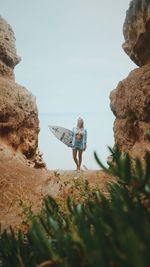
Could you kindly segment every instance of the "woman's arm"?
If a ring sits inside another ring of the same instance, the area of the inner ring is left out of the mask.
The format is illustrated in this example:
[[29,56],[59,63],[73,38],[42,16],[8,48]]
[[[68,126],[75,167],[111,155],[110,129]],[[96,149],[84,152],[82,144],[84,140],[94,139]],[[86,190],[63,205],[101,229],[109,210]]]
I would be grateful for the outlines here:
[[71,138],[72,142],[72,146],[74,146],[75,140],[75,129],[73,127],[72,132]]
[[87,145],[87,130],[85,128],[84,135],[84,151],[86,149]]
[[87,130],[85,128],[85,145],[87,142]]

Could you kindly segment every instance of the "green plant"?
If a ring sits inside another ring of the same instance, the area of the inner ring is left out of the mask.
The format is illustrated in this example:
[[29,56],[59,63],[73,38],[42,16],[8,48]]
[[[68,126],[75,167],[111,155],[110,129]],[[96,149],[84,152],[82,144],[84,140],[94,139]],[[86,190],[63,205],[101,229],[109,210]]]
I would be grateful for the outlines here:
[[143,166],[140,160],[136,159],[134,168],[128,153],[122,153],[116,146],[114,150],[109,147],[109,149],[112,154],[112,162],[108,163],[109,167],[104,166],[100,160],[99,159],[96,152],[95,151],[94,156],[97,162],[102,169],[109,174],[115,176],[119,184],[130,187],[132,191],[132,193],[137,194],[143,193],[144,194],[148,196],[150,195],[150,153],[146,151],[145,158],[145,166]]
[[21,209],[21,210],[20,214],[19,214],[22,220],[22,226],[24,226],[24,228],[28,228],[30,225],[35,215],[33,213],[31,204],[29,205],[27,205],[24,201],[23,203],[22,199],[18,199],[19,205]]
[[148,130],[147,129],[146,134],[148,141],[150,141],[150,130]]

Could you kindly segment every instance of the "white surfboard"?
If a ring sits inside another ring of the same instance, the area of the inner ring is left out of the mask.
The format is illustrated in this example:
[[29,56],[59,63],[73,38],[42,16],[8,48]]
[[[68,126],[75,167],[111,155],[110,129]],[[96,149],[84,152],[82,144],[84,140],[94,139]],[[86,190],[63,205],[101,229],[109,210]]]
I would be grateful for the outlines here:
[[58,139],[62,142],[69,147],[72,147],[72,133],[73,135],[72,131],[63,127],[57,126],[48,126],[50,130],[55,136]]

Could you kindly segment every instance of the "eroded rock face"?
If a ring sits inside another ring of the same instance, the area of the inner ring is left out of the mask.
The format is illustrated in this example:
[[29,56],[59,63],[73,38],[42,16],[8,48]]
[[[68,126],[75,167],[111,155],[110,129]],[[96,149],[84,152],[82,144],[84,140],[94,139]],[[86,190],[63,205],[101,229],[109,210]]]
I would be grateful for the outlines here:
[[129,56],[138,66],[142,66],[150,62],[150,1],[148,0],[132,0],[130,4],[130,6],[127,12],[125,22],[123,28],[123,32],[125,40],[125,43],[123,44],[123,48],[125,51]]
[[12,68],[13,68],[20,62],[21,58],[17,55],[15,45],[15,38],[14,33],[10,25],[0,16],[0,57],[1,61],[5,63],[8,66]]
[[138,152],[140,146],[140,152],[139,156],[143,154],[148,148],[150,151],[150,146],[149,141],[145,138],[147,130],[150,130],[150,63],[142,67],[134,70],[130,73],[128,77],[119,83],[116,89],[111,92],[110,97],[111,104],[111,108],[113,112],[116,117],[114,124],[114,132],[115,144],[123,151],[128,151],[133,157],[133,154],[137,156],[136,149],[138,146]]
[[38,150],[38,139],[39,127],[38,112],[36,104],[36,100],[34,96],[25,88],[15,83],[14,70],[15,65],[19,63],[20,59],[16,52],[15,43],[15,37],[12,29],[10,25],[0,16],[0,142],[6,144],[14,149],[14,151],[21,153],[28,159],[32,162],[32,166],[42,166],[43,168],[44,164],[41,159],[38,165],[36,161]]
[[38,143],[38,136],[39,128],[38,113],[36,105],[35,98],[28,90],[15,83],[14,81],[0,77],[0,96],[1,94],[0,101],[0,135],[2,139],[10,145],[16,150],[20,150],[23,154],[29,157],[33,156],[36,150]]
[[15,45],[15,38],[14,33],[10,25],[0,16],[0,76],[1,76],[14,79],[13,68],[20,62],[21,58],[17,55]]
[[116,117],[114,124],[114,133],[115,143],[121,151],[129,152],[132,159],[139,158],[143,161],[144,156],[146,151],[150,151],[150,144],[147,133],[150,128],[150,0],[132,0],[126,16],[125,22],[123,27],[123,31],[125,39],[125,43],[123,45],[124,50],[135,63],[141,67],[134,70],[129,74],[127,78],[120,82],[119,83],[116,89],[111,92],[110,97],[110,105],[111,109]]
[[146,122],[150,121],[150,64],[148,64],[140,68],[138,68],[132,71],[127,78],[120,82],[115,90],[111,92],[110,96],[111,104],[111,108],[113,112],[117,118],[122,119],[128,118],[131,120],[135,121],[137,120],[142,121],[146,121]]

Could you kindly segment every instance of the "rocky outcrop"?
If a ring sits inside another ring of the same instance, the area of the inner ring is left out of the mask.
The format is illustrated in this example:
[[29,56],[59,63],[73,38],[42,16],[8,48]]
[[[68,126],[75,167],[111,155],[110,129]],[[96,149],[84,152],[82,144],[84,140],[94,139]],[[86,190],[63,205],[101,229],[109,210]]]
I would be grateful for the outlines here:
[[144,1],[133,0],[130,4],[129,10],[128,10],[123,30],[124,32],[125,40],[126,40],[123,46],[124,49],[133,61],[141,67],[134,70],[129,74],[127,78],[120,82],[119,83],[116,89],[111,92],[110,97],[110,105],[111,109],[116,117],[114,124],[114,132],[115,144],[123,151],[129,152],[132,158],[139,158],[143,159],[146,150],[150,151],[150,143],[147,137],[147,132],[150,128],[150,27],[150,1]]
[[14,78],[13,70],[16,65],[20,62],[21,58],[17,55],[15,45],[15,38],[14,33],[10,25],[0,16],[0,75],[4,77]]
[[111,108],[116,116],[120,119],[129,118],[135,121],[135,120],[148,121],[150,120],[150,64],[148,64],[140,68],[138,68],[131,72],[128,77],[119,83],[116,89],[112,92],[110,96],[111,102]]
[[116,89],[112,91],[110,96],[111,104],[111,108],[116,117],[114,125],[114,129],[115,143],[123,150],[129,150],[138,142],[145,142],[145,135],[146,131],[150,128],[150,63],[140,68],[136,69],[130,73],[128,77],[119,83]]
[[38,152],[38,139],[39,127],[38,112],[36,104],[36,100],[34,96],[25,88],[19,85],[15,81],[14,72],[14,68],[21,60],[19,56],[17,55],[15,45],[15,37],[12,29],[10,25],[0,16],[0,144],[6,144],[14,149],[13,150],[17,153],[21,152],[24,156],[32,162],[31,166],[41,167],[45,166],[43,161],[37,156]]
[[125,51],[129,56],[138,66],[142,66],[150,62],[150,1],[148,0],[132,0],[130,4],[130,6],[127,12],[125,22],[123,28],[123,32],[125,40],[125,43],[123,44],[123,48]]

